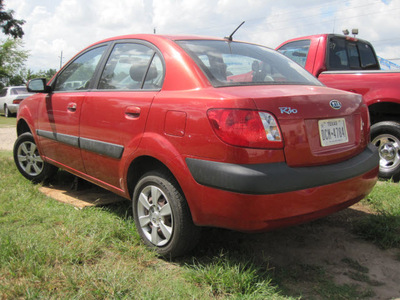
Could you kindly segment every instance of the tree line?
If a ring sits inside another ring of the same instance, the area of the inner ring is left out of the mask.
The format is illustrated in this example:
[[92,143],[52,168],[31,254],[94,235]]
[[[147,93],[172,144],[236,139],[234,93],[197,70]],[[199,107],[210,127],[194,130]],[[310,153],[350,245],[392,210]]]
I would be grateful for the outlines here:
[[23,20],[14,19],[14,11],[5,9],[4,1],[0,0],[0,28],[7,37],[7,39],[0,41],[0,88],[7,86],[23,85],[29,80],[33,78],[42,77],[49,79],[51,79],[56,72],[56,69],[41,70],[37,72],[35,72],[25,67],[25,63],[29,56],[29,52],[23,49],[23,42],[22,40],[24,33],[22,26],[26,22]]

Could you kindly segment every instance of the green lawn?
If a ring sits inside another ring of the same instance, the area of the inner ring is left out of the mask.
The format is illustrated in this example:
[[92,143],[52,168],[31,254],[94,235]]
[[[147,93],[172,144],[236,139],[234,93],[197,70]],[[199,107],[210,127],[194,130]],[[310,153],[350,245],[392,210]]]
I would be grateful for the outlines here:
[[393,183],[389,181],[384,182],[379,182],[367,199],[363,200],[363,204],[370,206],[377,214],[370,215],[366,218],[361,220],[355,224],[354,232],[364,238],[364,239],[372,241],[383,249],[394,248],[392,247],[400,248],[400,183]]
[[[277,270],[268,267],[268,257],[263,264],[254,261],[251,247],[232,240],[232,245],[220,245],[218,241],[201,243],[193,255],[173,261],[167,261],[159,258],[142,245],[136,233],[129,202],[101,207],[80,210],[47,197],[38,191],[38,187],[25,180],[17,171],[11,158],[11,152],[0,151],[0,299],[193,299],[297,299],[302,293],[303,280],[297,286],[288,288],[286,278],[301,278],[313,286],[313,293],[317,299],[358,299],[372,296],[369,292],[361,291],[355,286],[334,284],[330,276],[319,266],[299,265],[285,273],[285,269]],[[400,191],[399,185],[390,183],[380,183],[364,203],[380,213],[363,219],[356,227],[359,234],[383,247],[399,247]]]
[[15,126],[16,124],[16,119],[15,117],[11,117],[7,118],[0,114],[0,128],[2,127],[6,127]]
[[33,185],[22,177],[15,168],[10,152],[0,152],[0,299],[28,298],[57,299],[115,299],[213,299],[216,294],[221,298],[242,295],[254,299],[263,299],[270,296],[276,299],[289,299],[279,295],[268,274],[260,274],[254,265],[229,265],[219,268],[224,275],[223,282],[210,284],[208,280],[202,277],[199,264],[187,264],[185,260],[170,262],[158,258],[141,244],[135,230],[129,203],[79,210],[71,206],[57,202],[38,191],[38,186]]

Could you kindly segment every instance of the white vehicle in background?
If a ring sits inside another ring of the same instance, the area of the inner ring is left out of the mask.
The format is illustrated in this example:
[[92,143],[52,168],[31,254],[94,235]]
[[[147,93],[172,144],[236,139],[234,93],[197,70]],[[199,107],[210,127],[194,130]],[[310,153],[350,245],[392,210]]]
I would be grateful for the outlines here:
[[9,87],[5,87],[1,90],[0,95],[0,113],[3,113],[5,117],[8,117],[15,116],[18,110],[19,104],[22,100],[33,94],[28,92],[25,86],[11,86]]

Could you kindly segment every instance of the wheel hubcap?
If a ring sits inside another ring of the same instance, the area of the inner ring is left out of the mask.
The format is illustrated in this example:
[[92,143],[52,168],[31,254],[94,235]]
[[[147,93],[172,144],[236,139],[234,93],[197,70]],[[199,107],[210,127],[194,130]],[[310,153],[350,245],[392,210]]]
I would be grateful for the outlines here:
[[386,160],[392,160],[395,158],[396,152],[396,148],[391,144],[384,144],[382,148],[381,146],[380,153],[381,157],[385,159]]
[[141,229],[143,232],[145,237],[153,244],[157,246],[164,246],[169,242],[172,236],[173,228],[173,217],[169,201],[161,189],[156,186],[151,185],[144,188],[140,194],[137,205],[138,217]]
[[28,175],[33,176],[37,176],[42,172],[44,167],[44,163],[40,156],[35,143],[31,142],[23,142],[19,147],[17,153],[18,161],[19,165]]
[[373,141],[373,144],[378,147],[379,152],[380,156],[380,170],[386,172],[390,172],[395,170],[400,164],[400,141],[395,137],[391,135],[387,134],[377,136]]

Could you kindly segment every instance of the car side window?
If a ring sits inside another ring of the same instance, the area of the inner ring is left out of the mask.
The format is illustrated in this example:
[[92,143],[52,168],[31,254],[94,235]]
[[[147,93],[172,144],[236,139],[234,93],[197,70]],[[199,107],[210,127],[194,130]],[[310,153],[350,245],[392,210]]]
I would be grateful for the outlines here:
[[357,43],[358,49],[360,54],[361,66],[364,69],[372,69],[379,70],[380,68],[379,64],[374,53],[373,48],[369,46],[370,45],[363,43],[359,42]]
[[163,80],[164,69],[161,58],[159,56],[154,50],[147,46],[141,44],[129,43],[120,43],[115,46],[107,62],[99,82],[98,89],[136,90],[139,89],[148,89],[152,90],[161,88]]
[[77,58],[64,69],[57,78],[55,86],[54,91],[65,91],[82,90],[87,89],[102,55],[106,49],[105,45],[88,51],[81,55]]
[[7,88],[3,88],[5,89],[2,89],[0,93],[0,97],[5,97],[7,93]]

